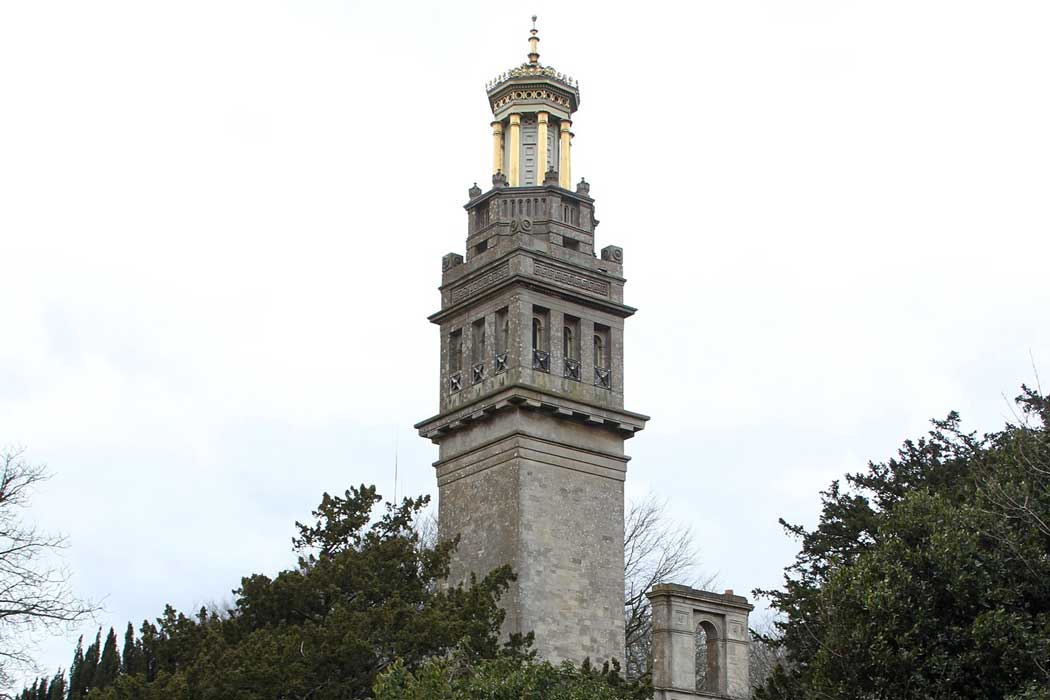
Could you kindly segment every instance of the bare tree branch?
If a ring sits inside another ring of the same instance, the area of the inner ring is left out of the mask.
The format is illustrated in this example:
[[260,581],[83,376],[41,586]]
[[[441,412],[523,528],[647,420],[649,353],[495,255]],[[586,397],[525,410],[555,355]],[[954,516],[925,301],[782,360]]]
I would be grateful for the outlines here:
[[699,558],[691,528],[671,520],[666,513],[666,502],[651,494],[640,501],[630,503],[625,513],[624,534],[624,605],[626,657],[625,670],[628,677],[637,678],[646,672],[650,664],[651,640],[651,612],[646,592],[654,585],[671,581],[699,588],[707,588],[714,585],[715,576],[702,576],[698,570]]
[[67,545],[64,537],[42,532],[22,520],[23,511],[28,507],[34,488],[49,477],[44,467],[27,462],[21,449],[8,449],[0,453],[0,688],[9,687],[14,670],[36,670],[32,656],[36,637],[42,633],[58,633],[68,631],[100,609],[95,604],[77,597],[71,590],[69,569],[56,562],[55,554]]

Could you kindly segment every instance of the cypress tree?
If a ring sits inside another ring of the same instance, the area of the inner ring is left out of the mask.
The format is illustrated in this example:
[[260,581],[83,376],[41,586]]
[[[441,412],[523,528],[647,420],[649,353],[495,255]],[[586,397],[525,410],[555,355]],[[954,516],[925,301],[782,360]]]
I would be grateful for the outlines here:
[[50,684],[47,700],[66,700],[66,686],[65,677],[63,671],[59,669],[52,680]]
[[141,643],[135,639],[135,631],[133,625],[129,622],[125,633],[122,659],[121,672],[126,675],[134,675],[144,672],[142,661],[142,652]]
[[146,620],[144,620],[140,629],[141,635],[141,644],[142,654],[140,660],[146,681],[151,682],[155,680],[158,669],[157,653],[156,644],[158,635],[156,627],[151,623]]
[[94,676],[99,663],[101,640],[101,626],[97,632],[95,642],[90,645],[84,653],[80,676],[81,681],[79,691],[80,695],[71,696],[71,700],[77,700],[86,696],[92,686],[94,680]]
[[40,679],[40,680],[34,700],[48,700],[48,678],[44,677]]
[[78,700],[83,694],[83,664],[84,660],[83,649],[83,637],[81,636],[78,640],[69,672],[69,700]]
[[105,641],[97,667],[93,677],[92,688],[103,688],[108,686],[116,680],[120,669],[120,658],[117,646],[117,639],[114,631],[111,627]]

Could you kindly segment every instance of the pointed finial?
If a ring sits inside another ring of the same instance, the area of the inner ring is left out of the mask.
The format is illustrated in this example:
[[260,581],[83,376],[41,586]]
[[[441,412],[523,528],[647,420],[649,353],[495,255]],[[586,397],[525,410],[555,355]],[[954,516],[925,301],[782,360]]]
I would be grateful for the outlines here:
[[538,65],[539,61],[538,44],[539,40],[538,33],[536,26],[537,15],[533,15],[532,18],[533,25],[530,31],[529,43],[530,43],[529,63],[533,65]]

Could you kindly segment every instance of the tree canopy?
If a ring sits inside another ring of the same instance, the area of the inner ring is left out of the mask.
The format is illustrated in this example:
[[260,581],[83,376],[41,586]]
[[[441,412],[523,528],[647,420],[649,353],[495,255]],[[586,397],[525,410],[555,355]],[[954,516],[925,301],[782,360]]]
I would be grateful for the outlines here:
[[780,521],[801,543],[801,551],[786,571],[784,590],[760,591],[781,615],[777,637],[789,658],[756,694],[764,699],[811,698],[867,699],[950,698],[991,700],[1050,697],[1050,400],[1026,387],[1017,401],[1018,415],[1002,431],[982,436],[963,432],[958,414],[951,414],[922,439],[905,442],[897,457],[846,477],[845,489],[836,481],[822,495],[823,507],[818,526],[812,530]]

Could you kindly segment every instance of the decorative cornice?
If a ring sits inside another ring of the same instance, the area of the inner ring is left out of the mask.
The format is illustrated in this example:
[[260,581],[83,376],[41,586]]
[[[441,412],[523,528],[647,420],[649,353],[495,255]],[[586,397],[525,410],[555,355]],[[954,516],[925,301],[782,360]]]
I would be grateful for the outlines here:
[[679,584],[661,583],[653,586],[646,594],[650,599],[661,597],[667,597],[698,600],[719,604],[731,608],[749,611],[755,609],[744,596],[734,595],[730,590],[723,594],[696,589]]
[[594,405],[568,399],[522,384],[514,384],[493,395],[475,401],[470,404],[422,421],[414,426],[421,436],[436,442],[449,433],[465,428],[467,424],[484,419],[496,412],[514,408],[550,412],[554,417],[581,422],[615,431],[627,438],[644,429],[649,416],[618,409]]
[[512,68],[486,83],[486,91],[491,92],[503,84],[516,79],[541,77],[554,80],[573,90],[578,91],[578,82],[571,77],[556,70],[552,67],[536,64],[524,63],[516,68]]
[[[501,194],[509,198],[529,196],[531,194],[544,194],[550,192],[555,192],[564,199],[570,199],[582,203],[593,204],[596,200],[589,196],[589,186],[586,193],[565,188],[556,183],[545,183],[541,185],[528,185],[507,189],[506,184],[506,176],[502,173],[498,173],[493,176],[494,187],[475,198],[471,198],[463,207],[469,210],[496,196]],[[495,184],[498,178],[500,184]]]

